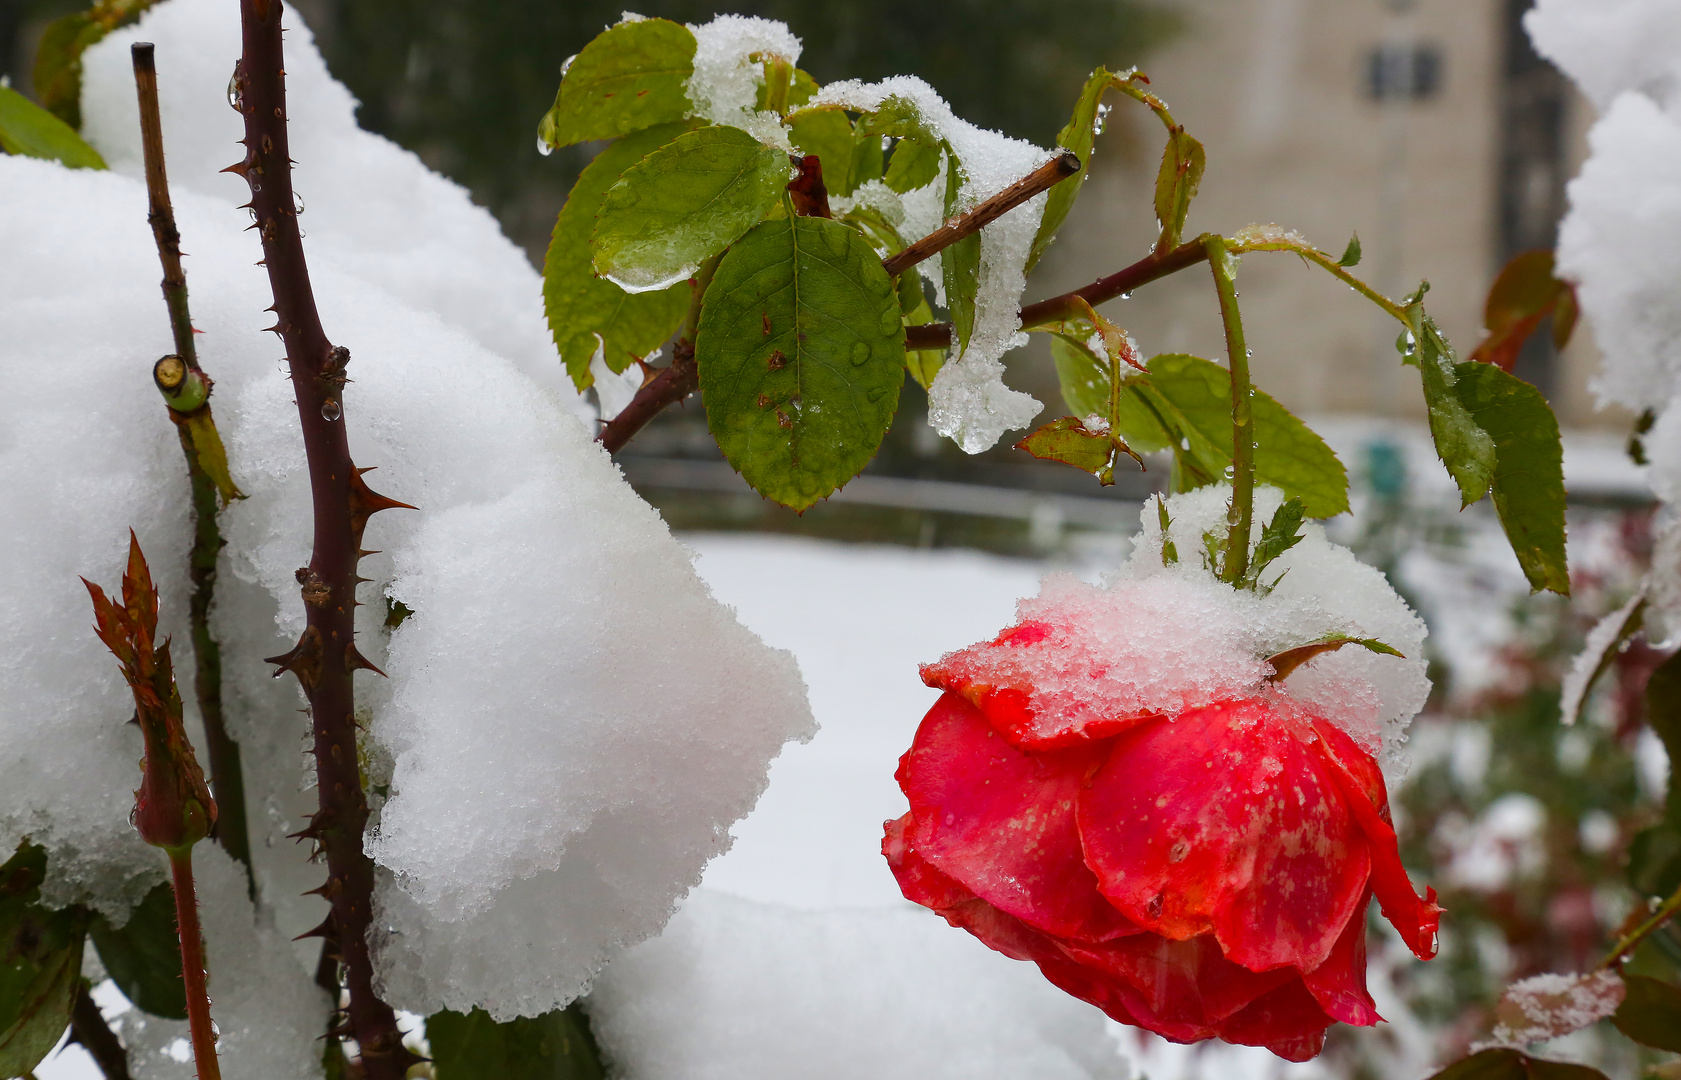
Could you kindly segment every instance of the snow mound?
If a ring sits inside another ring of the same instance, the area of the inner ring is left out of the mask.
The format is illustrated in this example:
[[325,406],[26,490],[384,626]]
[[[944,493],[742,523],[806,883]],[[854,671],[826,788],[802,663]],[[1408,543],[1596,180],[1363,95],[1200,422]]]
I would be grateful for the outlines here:
[[[949,654],[936,665],[956,681],[1023,690],[1039,736],[1133,716],[1179,713],[1216,702],[1261,694],[1272,671],[1267,657],[1332,636],[1376,638],[1404,653],[1404,659],[1350,646],[1317,656],[1282,682],[1284,692],[1336,723],[1384,765],[1392,780],[1405,768],[1405,727],[1423,705],[1429,688],[1422,648],[1425,626],[1378,572],[1328,540],[1319,524],[1305,524],[1302,541],[1272,563],[1263,578],[1279,583],[1268,594],[1236,589],[1216,579],[1205,565],[1205,534],[1224,539],[1229,487],[1213,485],[1166,500],[1176,562],[1164,563],[1160,519],[1148,510],[1127,566],[1099,587],[1063,574],[1047,577],[1039,595],[1019,602],[1017,627],[1035,626],[1033,633],[1013,637],[1008,648],[987,644]],[[1256,489],[1254,542],[1283,497],[1275,488]]]
[[1662,102],[1670,102],[1681,88],[1681,7],[1664,0],[1540,0],[1525,17],[1524,24],[1537,51],[1572,77],[1597,108],[1605,110],[1619,94],[1633,89]]
[[[1003,384],[1003,354],[1026,343],[1019,317],[1027,261],[1048,197],[1044,192],[981,229],[980,271],[972,333],[961,356],[941,369],[929,390],[929,421],[940,434],[954,439],[967,453],[979,453],[993,446],[1004,431],[1026,428],[1044,407],[1035,399]],[[829,84],[813,100],[812,105],[836,105],[858,111],[876,111],[891,100],[909,106],[917,119],[948,144],[959,168],[961,182],[953,213],[960,213],[1002,190],[1051,158],[1049,150],[981,128],[957,117],[946,102],[925,82],[913,76],[896,76],[873,84],[852,80]],[[943,176],[922,190],[944,191]]]
[[686,93],[694,108],[694,114],[714,123],[741,128],[768,145],[792,152],[792,143],[776,112],[757,110],[758,92],[764,81],[763,59],[779,57],[792,65],[799,59],[803,44],[783,23],[752,16],[719,15],[705,25],[687,25],[697,41],[692,74],[686,85]]
[[603,974],[590,1001],[593,1027],[617,1075],[629,1080],[728,1080],[799,1077],[809,1080],[969,1080],[976,1077],[1033,1077],[1037,1080],[1123,1080],[1131,1074],[1097,1010],[1073,1001],[1043,981],[1032,967],[974,947],[929,912],[901,909],[807,912],[752,902],[704,889],[694,893],[663,936],[630,951]]
[[[376,956],[400,1008],[483,1007],[502,1017],[546,1011],[573,998],[617,948],[656,933],[764,787],[767,762],[813,727],[796,664],[746,631],[694,575],[690,557],[589,436],[542,325],[540,280],[484,214],[412,156],[353,126],[348,95],[328,78],[304,31],[287,35],[287,62],[315,293],[329,334],[352,351],[345,411],[352,453],[381,491],[421,508],[382,514],[370,524],[358,647],[392,677],[357,680],[377,824],[368,846],[383,868]],[[41,396],[0,430],[0,500],[15,509],[0,604],[30,614],[1,628],[0,844],[27,834],[50,848],[48,899],[88,901],[118,916],[160,878],[163,860],[138,842],[127,821],[139,753],[123,683],[94,638],[81,574],[109,584],[121,567],[126,528],[135,526],[163,590],[164,629],[185,641],[188,492],[178,442],[150,383],[150,363],[171,348],[142,185],[119,113],[133,110],[127,43],[156,40],[174,194],[203,362],[218,384],[213,406],[246,500],[228,509],[214,626],[223,644],[228,721],[243,750],[258,883],[285,937],[321,920],[323,902],[296,895],[322,881],[305,848],[285,839],[314,802],[300,696],[291,680],[273,681],[259,658],[287,650],[303,618],[293,571],[309,559],[308,480],[280,346],[261,332],[270,295],[236,182],[213,172],[236,157],[237,117],[226,105],[226,77],[239,50],[237,12],[211,0],[174,0],[89,52],[88,129],[116,169],[77,172],[31,158],[0,156],[0,367]],[[387,597],[416,611],[394,631],[386,628]]]

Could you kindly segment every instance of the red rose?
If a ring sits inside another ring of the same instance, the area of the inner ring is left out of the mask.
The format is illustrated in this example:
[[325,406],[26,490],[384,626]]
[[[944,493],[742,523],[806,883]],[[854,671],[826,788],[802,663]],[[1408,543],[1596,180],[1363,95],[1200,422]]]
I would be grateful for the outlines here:
[[1034,709],[1034,696],[1009,664],[986,664],[983,654],[1045,639],[1047,630],[1030,622],[923,670],[924,682],[947,691],[925,717],[896,774],[911,813],[888,824],[883,849],[904,894],[1012,958],[1034,961],[1051,982],[1120,1020],[1182,1043],[1218,1037],[1301,1062],[1318,1054],[1330,1023],[1370,1025],[1380,1019],[1365,986],[1365,912],[1371,896],[1420,958],[1434,956],[1438,917],[1434,889],[1420,900],[1401,866],[1379,765],[1340,728],[1275,689],[1165,715],[1102,717],[1063,708],[1058,718]]

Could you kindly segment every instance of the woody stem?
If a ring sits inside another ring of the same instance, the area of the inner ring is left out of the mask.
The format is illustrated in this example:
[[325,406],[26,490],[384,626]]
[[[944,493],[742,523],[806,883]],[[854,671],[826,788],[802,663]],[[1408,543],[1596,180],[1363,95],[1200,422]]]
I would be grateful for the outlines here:
[[310,564],[298,572],[305,598],[306,628],[295,650],[275,661],[298,676],[309,703],[320,808],[305,833],[324,848],[330,878],[322,890],[332,910],[319,932],[337,945],[350,997],[348,1028],[359,1044],[366,1080],[402,1080],[413,1057],[403,1048],[393,1009],[374,993],[369,937],[375,869],[363,846],[368,809],[359,771],[352,675],[363,663],[354,645],[355,593],[362,525],[380,504],[361,482],[349,454],[342,396],[346,353],[334,349],[325,334],[315,303],[297,220],[288,149],[280,0],[240,0],[243,50],[235,75],[236,106],[244,117],[246,159],[232,168],[247,178],[274,300],[275,329],[284,343],[306,451],[313,506],[314,532]]
[[221,1080],[210,1013],[201,930],[198,918],[190,846],[169,851],[176,904],[183,978],[192,1046],[199,1080]]
[[[185,417],[171,410],[188,468],[194,515],[193,544],[188,557],[193,590],[190,600],[190,629],[195,659],[194,689],[206,735],[206,748],[219,809],[214,838],[246,868],[248,889],[255,895],[239,745],[227,732],[222,704],[220,646],[209,628],[219,553],[224,544],[219,527],[217,483],[203,465]],[[163,270],[162,289],[169,314],[176,353],[193,372],[200,372],[188,303],[188,294],[166,174],[153,44],[141,42],[130,48],[137,90],[150,222]],[[212,423],[208,401],[198,407],[203,422]]]
[[1248,356],[1235,287],[1235,264],[1222,237],[1209,233],[1200,239],[1212,270],[1224,327],[1230,369],[1233,436],[1231,485],[1232,493],[1228,517],[1228,531],[1222,573],[1223,580],[1235,584],[1242,580],[1246,571],[1253,512],[1254,456],[1254,429]]

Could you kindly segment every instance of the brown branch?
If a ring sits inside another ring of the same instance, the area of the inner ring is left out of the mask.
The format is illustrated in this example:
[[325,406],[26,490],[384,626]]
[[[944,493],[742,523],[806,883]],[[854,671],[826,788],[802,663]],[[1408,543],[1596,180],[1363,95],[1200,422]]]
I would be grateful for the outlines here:
[[[1162,253],[1154,252],[1135,263],[1082,288],[1023,307],[1019,314],[1024,329],[1079,316],[1076,297],[1094,306],[1128,293],[1141,286],[1170,275],[1205,260],[1207,255],[1199,238]],[[952,343],[950,323],[933,323],[906,328],[906,349],[948,349]]]
[[169,851],[176,906],[185,994],[195,1066],[199,1080],[221,1080],[206,980],[202,933],[197,914],[197,902],[189,847]]
[[126,1050],[117,1036],[105,1021],[97,1004],[93,1000],[86,980],[80,980],[71,1013],[71,1041],[83,1046],[107,1080],[130,1080],[130,1074]]
[[603,428],[597,439],[610,454],[616,454],[630,438],[666,407],[684,400],[698,387],[698,366],[695,361],[693,341],[680,338],[674,347],[672,361],[639,390],[628,405]]
[[326,854],[329,878],[318,892],[332,904],[329,916],[313,934],[334,942],[344,965],[349,996],[348,1021],[332,1035],[351,1034],[360,1046],[362,1068],[368,1080],[400,1080],[418,1058],[404,1047],[392,1008],[375,994],[369,942],[374,868],[363,847],[368,810],[359,774],[353,690],[353,671],[370,666],[354,646],[355,593],[362,532],[370,514],[399,504],[367,489],[349,455],[342,397],[349,351],[334,347],[325,334],[315,304],[297,221],[288,152],[280,0],[240,0],[243,50],[234,78],[235,104],[244,117],[246,158],[230,169],[248,180],[278,320],[273,328],[283,339],[302,428],[313,501],[314,534],[310,564],[297,572],[306,609],[306,628],[294,650],[271,661],[297,675],[310,704],[320,808],[299,836],[315,841]]
[[1078,156],[1069,152],[1065,152],[979,204],[882,262],[889,277],[894,277],[972,234],[1016,207],[1080,171],[1081,162]]
[[[187,463],[194,510],[194,541],[188,558],[193,588],[190,600],[190,628],[195,657],[195,695],[205,731],[206,749],[220,812],[213,836],[232,857],[244,864],[249,891],[255,895],[240,749],[227,731],[222,704],[220,648],[209,627],[219,553],[224,543],[218,527],[218,482],[201,463],[192,428],[195,423],[214,429],[210,406],[206,400],[185,413],[170,408]],[[141,42],[130,47],[137,90],[150,221],[163,269],[162,289],[170,317],[176,355],[189,371],[180,371],[178,385],[195,377],[207,396],[210,381],[198,364],[176,224],[169,194],[160,119],[153,43]],[[161,360],[153,374],[168,401],[172,388],[159,372],[170,365]]]

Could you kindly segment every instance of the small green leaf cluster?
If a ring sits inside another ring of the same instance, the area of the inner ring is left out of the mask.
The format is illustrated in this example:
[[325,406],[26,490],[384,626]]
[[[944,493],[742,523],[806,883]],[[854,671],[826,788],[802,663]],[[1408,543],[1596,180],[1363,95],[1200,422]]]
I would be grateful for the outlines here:
[[576,1003],[569,1007],[533,1017],[498,1023],[480,1008],[465,1014],[445,1010],[427,1017],[426,1032],[436,1080],[603,1080],[606,1075],[586,1015]]
[[[905,327],[933,324],[936,312],[914,267],[890,275],[882,264],[920,238],[901,236],[897,217],[865,202],[832,217],[828,198],[848,198],[870,183],[901,195],[939,184],[948,217],[958,212],[966,164],[915,101],[891,94],[869,111],[817,104],[818,84],[784,57],[755,54],[759,87],[754,131],[709,121],[689,95],[696,64],[696,35],[683,25],[660,19],[635,19],[611,27],[571,60],[538,134],[548,147],[611,139],[579,177],[556,223],[544,270],[546,313],[565,367],[580,391],[607,372],[623,374],[677,334],[676,352],[693,356],[710,426],[726,458],[758,492],[799,511],[832,494],[872,459],[895,415],[906,376],[928,388],[946,358],[944,347],[906,349]],[[972,336],[981,271],[979,235],[971,232],[937,252],[955,341],[961,348]],[[1099,71],[1061,141],[1087,156],[1098,125],[1098,95],[1118,77]],[[1055,187],[1034,241],[1030,263],[1042,256],[1076,196],[1082,175]]]

